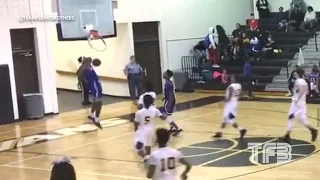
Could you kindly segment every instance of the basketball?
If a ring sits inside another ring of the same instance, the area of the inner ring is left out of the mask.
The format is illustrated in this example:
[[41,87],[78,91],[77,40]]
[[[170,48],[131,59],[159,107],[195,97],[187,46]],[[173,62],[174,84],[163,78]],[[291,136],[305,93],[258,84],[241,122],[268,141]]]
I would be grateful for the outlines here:
[[93,66],[97,67],[101,65],[101,60],[97,58],[93,59],[92,62]]

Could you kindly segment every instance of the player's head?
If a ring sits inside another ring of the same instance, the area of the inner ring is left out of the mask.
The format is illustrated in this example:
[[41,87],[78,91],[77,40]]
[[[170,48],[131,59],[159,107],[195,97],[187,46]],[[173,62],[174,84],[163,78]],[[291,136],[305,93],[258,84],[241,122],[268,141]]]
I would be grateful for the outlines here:
[[154,87],[152,83],[150,82],[146,82],[145,87],[145,91],[148,92],[153,92],[154,91]]
[[147,109],[152,105],[154,104],[154,100],[152,96],[148,95],[144,95],[143,99],[144,107]]
[[298,74],[299,78],[303,78],[305,74],[304,69],[301,67],[300,67],[296,69],[296,73]]
[[318,68],[317,65],[313,65],[312,70],[314,72],[318,72]]
[[82,64],[85,58],[86,57],[82,56],[78,58],[78,63],[81,64]]
[[54,163],[54,165],[51,171],[51,175],[50,180],[76,180],[76,174],[73,165],[68,162],[64,162],[63,160],[60,162],[58,162]]
[[133,55],[131,56],[130,57],[130,61],[131,63],[135,63],[135,56]]
[[173,72],[170,70],[168,70],[163,73],[163,78],[168,80],[169,79],[173,76]]
[[169,141],[170,137],[170,133],[167,129],[163,128],[160,128],[156,130],[156,136],[157,142],[160,147],[162,147],[166,146],[168,141]]

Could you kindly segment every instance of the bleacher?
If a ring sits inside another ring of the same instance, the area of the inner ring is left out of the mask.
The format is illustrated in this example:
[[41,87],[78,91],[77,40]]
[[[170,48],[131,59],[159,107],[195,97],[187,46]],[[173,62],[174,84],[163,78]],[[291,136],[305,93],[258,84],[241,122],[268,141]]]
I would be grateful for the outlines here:
[[[276,53],[272,52],[259,61],[251,61],[253,76],[252,80],[256,82],[252,89],[255,91],[269,91],[267,87],[271,85],[276,77],[281,73],[287,78],[291,72],[291,68],[296,64],[291,62],[295,57],[299,50],[298,46],[301,42],[302,45],[307,45],[311,38],[315,38],[315,40],[313,41],[317,41],[317,35],[315,32],[278,32],[278,21],[273,18],[268,19],[260,19],[259,29],[263,30],[267,30],[271,32],[274,38],[275,43],[275,47],[282,50],[282,53]],[[197,67],[197,63],[195,58],[188,56],[184,56],[181,60],[182,66],[182,70],[188,72],[190,81],[192,79],[195,89],[210,90],[224,90],[227,86],[219,82],[213,80],[203,83],[199,74],[199,70]],[[219,64],[222,67],[219,69],[212,69],[212,71],[215,70],[221,71],[222,68],[226,68],[229,74],[234,74],[238,80],[242,83],[245,89],[247,82],[243,76],[244,60],[237,60],[230,61],[220,61]],[[314,50],[316,53],[317,46],[317,42],[315,42],[314,45]],[[318,17],[320,23],[320,12],[316,12]],[[277,13],[272,13],[272,16],[275,17]],[[281,91],[287,92],[287,88]],[[319,29],[320,31],[320,24]]]

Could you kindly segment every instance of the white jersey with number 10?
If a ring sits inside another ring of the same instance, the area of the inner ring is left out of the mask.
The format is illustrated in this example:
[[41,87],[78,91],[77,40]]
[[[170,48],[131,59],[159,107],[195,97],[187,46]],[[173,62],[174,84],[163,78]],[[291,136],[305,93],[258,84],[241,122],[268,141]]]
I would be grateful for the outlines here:
[[151,154],[150,161],[150,165],[154,165],[156,166],[156,170],[154,175],[151,180],[173,180],[177,179],[177,168],[181,158],[183,158],[183,157],[182,153],[175,149],[168,147],[163,147],[165,148],[160,148],[156,150]]
[[[229,85],[226,90],[226,94],[225,95],[226,99],[227,99],[231,98],[230,99],[230,101],[237,102],[239,99],[241,92],[242,88],[241,84],[237,83],[233,83]],[[232,92],[231,97],[228,96],[230,96],[230,90],[233,89],[233,94]]]

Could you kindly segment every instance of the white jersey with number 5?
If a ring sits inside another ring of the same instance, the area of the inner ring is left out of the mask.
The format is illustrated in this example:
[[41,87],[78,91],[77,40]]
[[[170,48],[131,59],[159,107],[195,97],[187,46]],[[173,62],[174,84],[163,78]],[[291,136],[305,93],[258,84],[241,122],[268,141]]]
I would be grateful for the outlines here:
[[295,103],[302,105],[306,104],[306,97],[308,93],[308,85],[306,81],[302,78],[300,78],[295,81],[294,89],[293,100],[294,101],[298,101]]
[[165,148],[160,148],[156,150],[151,154],[150,161],[150,165],[154,165],[156,166],[156,170],[154,175],[151,180],[173,180],[177,179],[177,167],[179,163],[181,158],[183,158],[183,157],[182,153],[175,149],[168,147],[163,147]]
[[[138,102],[138,104],[143,104],[143,99],[145,95],[150,95],[155,101],[156,97],[156,93],[154,92],[147,92],[141,95],[140,96]],[[156,107],[155,103],[154,106]]]
[[148,108],[143,108],[140,110],[136,112],[135,117],[135,121],[139,123],[138,130],[142,130],[146,128],[152,128],[153,130],[154,124],[155,119],[161,116],[162,114],[158,109],[153,106],[152,106],[147,109]]
[[[225,95],[226,99],[229,99],[230,98],[231,103],[232,102],[236,102],[240,99],[239,98],[242,88],[241,84],[237,83],[234,83],[230,84],[226,90],[226,94]],[[230,96],[230,90],[233,89],[233,94],[232,92],[231,97],[228,96]]]

